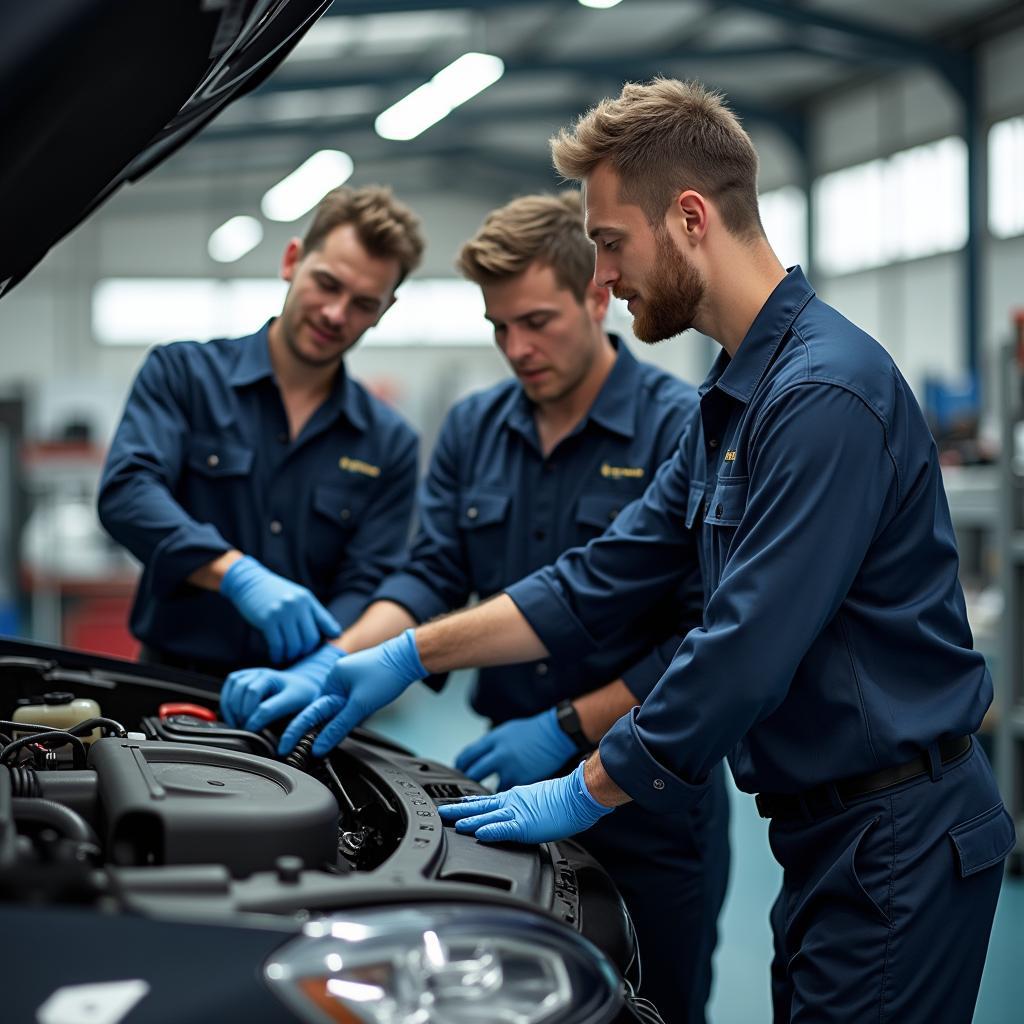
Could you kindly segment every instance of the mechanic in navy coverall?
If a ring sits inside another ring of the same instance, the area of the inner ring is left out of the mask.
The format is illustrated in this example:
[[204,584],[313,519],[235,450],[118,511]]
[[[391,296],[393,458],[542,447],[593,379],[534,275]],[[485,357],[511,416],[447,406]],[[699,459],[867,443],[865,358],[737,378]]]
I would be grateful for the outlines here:
[[[367,613],[340,639],[343,649],[355,652],[464,604],[473,593],[485,598],[601,533],[623,508],[640,495],[661,464],[678,450],[680,436],[697,411],[695,389],[651,365],[638,363],[621,340],[604,332],[609,289],[593,284],[593,248],[584,232],[579,195],[522,197],[490,214],[477,235],[463,247],[457,264],[463,275],[480,285],[496,342],[516,377],[459,402],[446,417],[421,491],[418,532],[404,569],[384,581]],[[496,774],[502,788],[550,777],[575,766],[625,710],[641,702],[661,675],[688,629],[700,621],[702,601],[700,578],[692,571],[655,613],[608,628],[601,650],[588,654],[589,644],[559,657],[480,672],[471,703],[497,727],[459,754],[456,765],[476,780]],[[701,1022],[710,986],[712,952],[728,874],[727,800],[720,765],[711,769],[706,800],[677,812],[652,814],[634,804],[621,819],[597,825],[581,839],[612,875],[629,908],[638,935],[642,973],[640,994],[654,1001],[669,1022]],[[250,730],[307,705],[315,696],[306,679],[271,671],[242,673],[226,683],[222,700],[224,713]]]
[[378,584],[405,553],[417,474],[417,435],[402,419],[345,372],[343,356],[395,301],[395,290],[421,259],[423,243],[417,218],[384,188],[336,188],[319,203],[305,237],[287,243],[280,272],[290,286],[280,315],[249,337],[169,344],[152,350],[139,372],[108,455],[99,496],[99,515],[106,530],[144,564],[131,615],[131,631],[143,644],[142,659],[203,672],[220,678],[243,665],[294,664],[307,672],[338,657],[328,641],[358,617]]
[[417,678],[466,665],[504,664],[598,648],[606,629],[662,606],[697,557],[707,599],[703,624],[690,632],[645,702],[610,726],[595,753],[571,775],[441,807],[441,816],[483,840],[551,841],[577,832],[633,800],[655,813],[675,813],[704,799],[710,770],[727,754],[739,788],[756,794],[784,880],[771,916],[776,946],[772,980],[776,1021],[961,1024],[972,1019],[1002,874],[1015,835],[985,757],[972,739],[992,698],[992,682],[967,625],[955,541],[933,441],[909,387],[882,346],[817,298],[799,269],[783,270],[763,235],[757,211],[756,152],[723,100],[697,84],[658,80],[601,103],[552,142],[558,171],[585,184],[587,230],[597,245],[596,281],[629,300],[637,336],[652,343],[695,326],[723,347],[700,392],[700,417],[678,454],[605,534],[476,607],[338,661],[319,699],[285,730],[283,748],[320,720],[322,749]]

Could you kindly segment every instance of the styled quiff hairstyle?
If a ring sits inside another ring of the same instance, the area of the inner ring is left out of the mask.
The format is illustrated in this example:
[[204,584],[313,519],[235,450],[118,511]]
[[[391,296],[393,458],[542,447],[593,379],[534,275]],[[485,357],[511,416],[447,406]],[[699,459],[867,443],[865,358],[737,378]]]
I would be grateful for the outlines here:
[[302,241],[304,254],[321,248],[327,236],[338,227],[349,224],[354,226],[361,243],[372,256],[381,259],[397,259],[401,270],[397,285],[420,264],[425,246],[419,219],[407,206],[395,199],[390,189],[378,186],[366,186],[356,189],[342,185],[327,193],[317,206],[311,223]]
[[720,93],[710,91],[699,83],[657,78],[647,84],[627,83],[617,99],[605,99],[577,120],[572,129],[563,129],[550,140],[554,166],[566,179],[583,181],[598,165],[606,160],[621,180],[621,200],[641,207],[652,226],[660,226],[670,204],[682,191],[693,189],[714,201],[729,232],[741,238],[764,236],[758,209],[757,177],[758,159],[753,144]]
[[518,198],[489,213],[476,235],[464,244],[456,261],[456,267],[464,277],[480,285],[492,284],[518,276],[534,262],[551,267],[560,286],[571,291],[579,303],[583,301],[588,283],[594,275],[594,248],[585,233],[580,192],[572,190],[556,195],[531,195]]

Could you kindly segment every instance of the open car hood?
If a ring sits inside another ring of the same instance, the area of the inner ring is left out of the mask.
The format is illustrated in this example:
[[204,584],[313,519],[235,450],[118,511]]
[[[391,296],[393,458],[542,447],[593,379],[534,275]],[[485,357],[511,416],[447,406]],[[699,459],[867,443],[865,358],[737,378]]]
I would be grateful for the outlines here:
[[42,5],[0,0],[0,138],[4,139],[0,171],[0,297],[7,292],[35,266],[53,246],[125,182],[139,179],[192,137],[229,102],[259,85],[282,61],[332,0],[47,0]]

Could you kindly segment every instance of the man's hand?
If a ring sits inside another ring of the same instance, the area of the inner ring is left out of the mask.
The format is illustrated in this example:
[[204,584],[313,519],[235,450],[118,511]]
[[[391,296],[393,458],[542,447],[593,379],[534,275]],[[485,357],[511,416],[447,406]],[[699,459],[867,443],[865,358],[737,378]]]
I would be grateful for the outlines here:
[[269,571],[252,557],[244,556],[233,563],[224,575],[220,585],[220,592],[233,603],[241,615],[264,635],[272,663],[290,662],[319,646],[322,637],[333,638],[340,634],[341,626],[308,589]]
[[311,752],[321,758],[341,742],[355,726],[396,698],[412,683],[428,674],[420,660],[412,629],[407,629],[404,633],[375,647],[347,656],[336,663],[323,686],[322,695],[291,722],[280,739],[279,753],[285,755],[291,752],[302,736],[323,722],[328,723],[316,738]]
[[552,776],[576,751],[576,745],[558,725],[554,708],[531,717],[516,719],[501,724],[473,743],[464,748],[455,760],[455,767],[477,782],[496,772],[499,777],[498,789],[531,783]]
[[243,669],[230,674],[221,689],[220,704],[222,717],[231,726],[257,732],[273,721],[303,709],[319,697],[332,667],[345,652],[331,645],[325,645],[317,651],[285,670],[266,668]]
[[571,775],[515,788],[497,795],[468,797],[458,802],[439,806],[438,812],[445,823],[456,822],[456,831],[474,835],[482,841],[512,841],[526,843],[548,842],[566,838],[590,827],[613,809],[597,802],[588,791],[583,778],[583,763]]

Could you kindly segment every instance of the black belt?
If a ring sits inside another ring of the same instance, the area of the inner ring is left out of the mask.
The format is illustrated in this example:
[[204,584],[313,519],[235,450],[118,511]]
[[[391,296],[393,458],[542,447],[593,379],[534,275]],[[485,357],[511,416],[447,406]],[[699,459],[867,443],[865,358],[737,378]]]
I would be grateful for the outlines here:
[[[931,764],[927,752],[923,752],[914,759],[903,764],[875,772],[820,785],[797,794],[756,794],[755,800],[758,811],[762,818],[815,820],[842,811],[848,802],[878,793],[931,772]],[[942,764],[948,764],[971,750],[971,736],[958,737],[938,742],[938,752]]]

